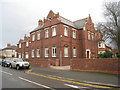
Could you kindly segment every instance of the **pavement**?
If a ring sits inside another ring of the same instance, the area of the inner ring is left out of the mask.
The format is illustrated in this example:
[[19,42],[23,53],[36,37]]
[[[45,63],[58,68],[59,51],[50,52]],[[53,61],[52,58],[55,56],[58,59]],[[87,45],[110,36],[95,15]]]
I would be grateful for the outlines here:
[[31,72],[35,73],[49,76],[53,77],[66,79],[69,80],[83,82],[95,84],[108,85],[112,86],[116,86],[120,87],[120,82],[119,78],[120,80],[120,75],[116,74],[109,74],[105,73],[93,72],[77,71],[70,70],[69,68],[70,68],[69,66],[63,67],[59,67],[59,66],[55,68],[55,67],[48,68],[44,68],[33,66],[31,68],[32,71]]

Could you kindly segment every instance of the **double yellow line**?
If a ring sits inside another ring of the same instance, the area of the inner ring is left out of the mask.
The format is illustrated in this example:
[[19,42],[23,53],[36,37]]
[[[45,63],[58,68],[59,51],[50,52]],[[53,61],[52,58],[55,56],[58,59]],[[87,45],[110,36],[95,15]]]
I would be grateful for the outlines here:
[[111,89],[113,88],[110,87],[102,86],[89,84],[77,82],[63,79],[56,78],[44,75],[31,72],[31,70],[27,71],[25,73],[34,75],[42,77],[51,79],[60,81],[70,83],[76,84],[80,85],[93,87],[98,88]]

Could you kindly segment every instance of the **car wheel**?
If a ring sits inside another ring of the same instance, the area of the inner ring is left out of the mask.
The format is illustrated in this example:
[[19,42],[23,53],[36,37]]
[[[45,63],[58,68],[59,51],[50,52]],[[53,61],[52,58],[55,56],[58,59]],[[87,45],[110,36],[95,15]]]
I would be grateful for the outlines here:
[[28,65],[27,69],[31,68],[29,67]]
[[9,67],[12,68],[12,67],[11,63]]
[[20,69],[19,65],[17,65],[16,68],[18,71]]
[[5,66],[6,67],[7,67],[6,63]]

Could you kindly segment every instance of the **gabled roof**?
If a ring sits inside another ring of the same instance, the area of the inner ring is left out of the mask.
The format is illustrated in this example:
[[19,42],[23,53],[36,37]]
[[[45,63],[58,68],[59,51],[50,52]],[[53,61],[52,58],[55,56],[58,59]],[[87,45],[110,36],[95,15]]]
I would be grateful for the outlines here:
[[74,21],[74,23],[76,27],[76,28],[80,29],[83,28],[86,22],[87,18],[83,18],[85,19],[79,19],[81,20]]
[[[86,22],[87,18],[81,19],[73,22],[61,16],[60,17],[58,13],[58,16],[59,17],[55,17],[57,18],[61,21],[60,22],[70,26],[77,29],[82,29],[84,26]],[[57,14],[56,14],[51,10],[50,11],[48,14],[47,18],[51,18],[55,16],[55,15],[57,15]],[[37,27],[32,31],[30,32],[36,31],[40,29],[45,25],[43,24],[41,25],[40,25]]]

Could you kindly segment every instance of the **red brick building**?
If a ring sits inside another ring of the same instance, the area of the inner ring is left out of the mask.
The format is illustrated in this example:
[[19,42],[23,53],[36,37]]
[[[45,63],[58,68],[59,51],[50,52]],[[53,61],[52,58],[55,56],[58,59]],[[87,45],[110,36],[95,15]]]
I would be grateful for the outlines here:
[[73,22],[59,15],[59,13],[56,14],[52,11],[50,11],[48,15],[44,20],[40,20],[38,21],[38,25],[34,30],[30,32],[30,36],[29,37],[25,36],[23,40],[21,39],[18,44],[18,48],[17,50],[19,59],[20,58],[24,58],[29,61],[34,61],[49,60],[49,64],[52,65],[69,65],[70,63],[70,58],[95,58],[97,57],[98,49],[98,44],[96,41],[95,32],[94,23],[93,23],[90,15],[86,18],[78,20]]

